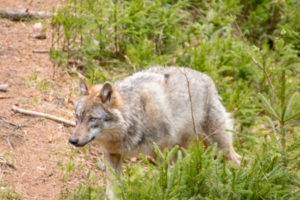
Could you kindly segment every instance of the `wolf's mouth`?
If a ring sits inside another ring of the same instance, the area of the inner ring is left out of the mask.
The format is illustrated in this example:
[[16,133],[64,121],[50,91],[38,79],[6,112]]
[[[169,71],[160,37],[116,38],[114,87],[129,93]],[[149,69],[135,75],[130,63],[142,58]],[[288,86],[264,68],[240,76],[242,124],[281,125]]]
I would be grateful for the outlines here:
[[76,147],[83,147],[84,146],[95,139],[95,137],[94,135],[91,139],[84,143],[80,143],[74,144]]
[[86,143],[88,143],[94,140],[95,138],[95,136],[94,136]]

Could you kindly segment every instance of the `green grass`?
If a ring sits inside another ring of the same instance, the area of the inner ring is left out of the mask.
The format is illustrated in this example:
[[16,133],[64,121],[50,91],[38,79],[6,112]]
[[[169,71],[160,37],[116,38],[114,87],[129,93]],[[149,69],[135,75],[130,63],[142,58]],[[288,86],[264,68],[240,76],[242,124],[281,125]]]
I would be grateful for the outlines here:
[[0,183],[0,199],[7,200],[20,200],[22,199],[22,195],[16,192],[11,186],[6,184]]
[[[200,1],[184,0],[130,0],[126,1],[110,0],[70,0],[65,7],[57,10],[57,15],[52,19],[53,37],[53,44],[50,54],[53,64],[68,69],[70,60],[78,60],[76,66],[86,77],[90,83],[101,82],[108,79],[114,81],[134,71],[149,67],[154,64],[184,66],[207,73],[214,79],[227,110],[233,113],[235,121],[235,148],[244,157],[241,166],[237,167],[219,157],[214,159],[216,148],[212,147],[205,151],[193,143],[185,152],[185,158],[178,151],[172,151],[180,157],[174,165],[164,161],[154,166],[146,162],[133,165],[129,163],[124,166],[124,175],[118,178],[120,182],[115,191],[124,199],[299,199],[300,173],[300,130],[299,125],[300,103],[300,56],[300,4],[298,0],[275,1],[266,0],[256,1],[234,0],[204,0]],[[73,190],[69,190],[61,199],[104,199],[104,186],[90,183],[83,183]],[[163,152],[161,158],[166,160],[169,153]]]

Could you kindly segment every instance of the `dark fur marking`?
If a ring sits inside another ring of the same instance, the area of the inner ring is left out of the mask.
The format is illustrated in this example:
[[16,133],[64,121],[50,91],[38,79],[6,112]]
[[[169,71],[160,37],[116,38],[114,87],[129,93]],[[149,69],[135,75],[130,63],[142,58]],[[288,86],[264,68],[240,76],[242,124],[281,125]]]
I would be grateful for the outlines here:
[[80,114],[79,115],[79,120],[80,122],[84,122],[86,117],[86,112],[85,111]]
[[170,125],[167,123],[163,121],[161,122],[160,123],[160,127],[164,135],[168,135],[170,130]]
[[136,137],[134,136],[139,136],[139,140],[134,144],[134,148],[139,146],[142,144],[151,143],[151,145],[153,141],[156,141],[157,137],[157,130],[155,130],[155,127],[145,127],[139,132],[137,132],[136,123],[131,124],[127,130],[127,137],[124,138],[125,141],[130,141],[130,139]]
[[141,105],[143,109],[144,113],[146,110],[146,98],[142,96],[140,100],[141,100]]
[[134,124],[131,124],[127,130],[128,135],[131,137],[135,135],[136,135],[136,128]]
[[[139,139],[132,145],[134,145],[133,149],[143,144],[151,144],[155,141],[159,141],[159,135],[169,135],[170,129],[170,125],[165,121],[158,122],[158,124],[149,124],[149,122],[145,119],[135,119],[131,119],[133,120],[129,120],[133,123],[128,127],[127,131],[127,135],[123,140],[125,143],[130,142],[134,138]],[[141,129],[136,126],[142,126],[143,128]]]
[[170,76],[170,74],[166,73],[165,75],[164,73],[165,83],[167,83]]
[[151,144],[154,142],[152,141],[156,141],[157,137],[157,132],[153,130],[155,129],[153,128],[146,128],[141,132],[141,136],[140,139],[138,143],[138,145],[150,143]]

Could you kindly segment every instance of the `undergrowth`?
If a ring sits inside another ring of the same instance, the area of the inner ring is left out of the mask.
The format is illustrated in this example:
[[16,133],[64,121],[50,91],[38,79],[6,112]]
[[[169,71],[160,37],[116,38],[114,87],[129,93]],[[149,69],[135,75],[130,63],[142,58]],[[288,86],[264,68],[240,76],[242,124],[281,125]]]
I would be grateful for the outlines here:
[[22,195],[18,193],[13,189],[11,185],[3,184],[1,180],[0,187],[0,199],[7,200],[20,200],[22,199]]
[[[180,150],[174,149],[169,152],[158,152],[161,161],[155,166],[145,160],[141,164],[125,164],[123,176],[118,178],[120,183],[115,190],[124,199],[300,199],[300,179],[299,174],[300,140],[299,127],[300,103],[299,87],[300,51],[300,4],[298,0],[275,1],[271,0],[252,1],[238,0],[203,0],[199,1],[183,0],[70,0],[65,7],[57,10],[57,15],[52,18],[53,36],[52,48],[50,54],[54,67],[60,66],[72,71],[84,74],[90,83],[119,79],[134,71],[143,69],[155,64],[164,65],[186,66],[207,73],[214,79],[228,111],[232,112],[235,120],[235,146],[243,158],[241,166],[237,167],[224,160],[222,156],[214,159],[216,149],[212,147],[204,151],[202,147],[194,144],[188,149]],[[83,182],[77,189],[67,192],[61,199],[104,199],[104,187]],[[176,154],[178,158],[174,164],[167,162],[170,154]]]

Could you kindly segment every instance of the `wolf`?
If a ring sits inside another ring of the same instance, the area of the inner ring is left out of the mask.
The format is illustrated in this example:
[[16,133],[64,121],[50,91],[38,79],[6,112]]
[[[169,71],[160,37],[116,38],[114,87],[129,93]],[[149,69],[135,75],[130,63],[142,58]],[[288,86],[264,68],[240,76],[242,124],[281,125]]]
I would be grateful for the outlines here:
[[[76,122],[76,126],[74,131],[69,139],[70,143],[76,146],[83,146],[93,141],[99,143],[103,149],[105,158],[112,169],[121,175],[122,158],[128,158],[142,154],[154,156],[154,152],[153,143],[155,142],[161,150],[166,148],[170,149],[176,145],[183,147],[187,147],[188,143],[198,135],[202,134],[205,141],[209,143],[216,143],[220,150],[226,153],[227,158],[238,164],[240,163],[240,157],[234,149],[232,132],[233,128],[233,123],[229,113],[227,112],[222,104],[213,80],[206,74],[188,68],[171,66],[171,67],[155,66],[146,70],[134,73],[134,74],[114,83],[108,82],[91,86],[81,79],[79,84],[80,92],[80,97],[75,106]],[[110,188],[110,182],[106,190],[108,197],[113,198],[114,194]]]

